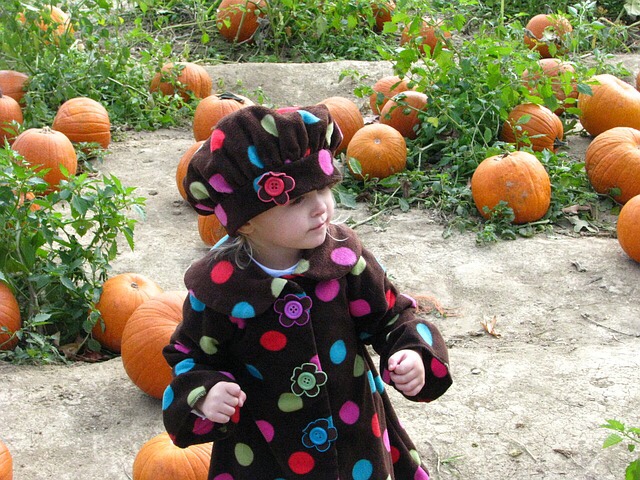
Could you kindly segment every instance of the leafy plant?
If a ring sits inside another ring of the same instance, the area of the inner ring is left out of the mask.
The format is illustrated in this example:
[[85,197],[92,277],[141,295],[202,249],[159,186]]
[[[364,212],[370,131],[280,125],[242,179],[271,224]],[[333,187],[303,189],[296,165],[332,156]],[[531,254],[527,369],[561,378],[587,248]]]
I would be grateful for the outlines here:
[[144,198],[134,196],[134,188],[126,187],[113,175],[100,177],[94,173],[86,172],[63,181],[58,190],[44,195],[47,185],[42,179],[43,172],[36,173],[22,162],[22,158],[6,147],[0,151],[0,279],[12,286],[21,309],[23,328],[18,332],[19,343],[14,351],[3,352],[0,358],[8,358],[16,362],[49,362],[61,359],[60,347],[73,342],[99,350],[88,334],[100,316],[95,307],[110,268],[110,263],[120,251],[119,240],[124,238],[130,248],[134,247],[133,235],[136,219],[127,216],[132,213],[143,215]]
[[[603,444],[603,448],[607,448],[625,442],[629,452],[634,452],[636,447],[640,445],[640,428],[634,427],[629,427],[617,420],[613,419],[608,419],[606,424],[601,425],[602,428],[608,429],[614,431],[605,440]],[[625,480],[640,480],[640,456],[637,459],[630,462],[625,471]]]

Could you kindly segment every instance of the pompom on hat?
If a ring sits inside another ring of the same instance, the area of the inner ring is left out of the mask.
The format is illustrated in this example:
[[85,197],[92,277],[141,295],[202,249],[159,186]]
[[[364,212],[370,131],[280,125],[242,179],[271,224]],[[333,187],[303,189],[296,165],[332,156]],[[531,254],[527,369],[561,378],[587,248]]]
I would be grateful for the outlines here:
[[194,155],[190,162],[184,182],[187,199],[200,215],[215,214],[230,236],[235,235],[238,229],[252,218],[275,206],[282,205],[308,192],[333,185],[343,178],[333,161],[334,152],[342,140],[342,134],[332,119],[326,106],[316,105],[307,107],[293,107],[275,110],[260,106],[249,106],[226,116],[219,122],[209,138]]

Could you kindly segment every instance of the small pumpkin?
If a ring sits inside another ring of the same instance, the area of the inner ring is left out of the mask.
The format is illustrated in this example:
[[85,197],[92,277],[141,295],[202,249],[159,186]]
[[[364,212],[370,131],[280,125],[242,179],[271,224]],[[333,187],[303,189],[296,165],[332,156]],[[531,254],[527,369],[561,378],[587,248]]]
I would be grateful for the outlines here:
[[[346,151],[347,165],[356,178],[375,178],[382,179],[406,169],[407,150],[405,139],[400,132],[388,125],[378,123],[365,125],[353,137]],[[359,171],[354,170],[350,159],[356,159],[360,165]]]
[[619,244],[625,253],[636,262],[640,262],[640,195],[636,195],[629,200],[622,208],[618,217],[617,224],[617,236]]
[[0,89],[0,149],[4,146],[5,139],[11,144],[16,135],[18,134],[14,122],[21,125],[24,121],[22,110],[18,102],[12,97],[4,95],[1,86]]
[[26,86],[29,79],[28,75],[14,70],[0,70],[0,88],[2,88],[3,94],[12,98],[19,103],[21,103],[26,90]]
[[617,202],[624,204],[634,197],[640,194],[640,130],[628,127],[615,127],[604,132],[594,138],[587,148],[585,155],[585,168],[590,182],[595,191],[602,194],[610,194],[612,189],[618,189],[620,193],[613,196]]
[[0,440],[0,480],[13,480],[13,461],[12,456],[8,448],[5,443]]
[[210,215],[198,215],[198,229],[200,237],[205,244],[212,247],[214,245],[227,234],[226,230],[214,213]]
[[0,350],[13,350],[17,344],[18,340],[14,335],[21,327],[21,317],[18,303],[12,291],[6,283],[0,281]]
[[133,273],[122,273],[109,278],[104,282],[101,295],[95,308],[100,312],[102,320],[97,322],[92,329],[92,335],[104,347],[114,352],[119,353],[121,349],[122,335],[127,321],[136,308],[146,300],[163,292],[162,288],[154,281],[145,275]]
[[205,140],[200,140],[191,145],[183,154],[180,159],[177,166],[176,171],[176,184],[181,197],[185,200],[187,200],[187,195],[183,183],[186,176],[187,170],[190,162],[193,156],[197,150],[201,147]]
[[[554,112],[558,115],[562,114],[569,107],[576,106],[578,95],[577,82],[575,78],[575,69],[571,63],[555,58],[543,58],[538,61],[539,72],[530,71],[527,68],[522,75],[522,79],[525,86],[533,93],[537,93],[540,84],[546,77],[550,82],[552,90],[558,105]],[[564,84],[568,82],[568,89]]]
[[170,96],[177,93],[187,102],[190,98],[190,92],[197,98],[204,98],[210,95],[213,83],[212,79],[205,68],[200,65],[190,62],[169,62],[164,65],[159,72],[154,75],[150,85],[150,91],[155,92],[159,91],[164,95]]
[[33,128],[25,130],[16,137],[11,148],[24,157],[25,161],[32,166],[35,170],[48,169],[43,178],[49,185],[48,191],[55,190],[63,179],[68,178],[61,168],[66,169],[70,175],[75,175],[77,170],[77,155],[71,141],[62,133],[47,127],[41,129]]
[[523,151],[515,152],[492,156],[483,160],[478,166],[472,175],[471,184],[472,197],[479,212],[484,218],[489,218],[493,209],[502,201],[507,203],[514,212],[514,224],[523,224],[539,220],[546,214],[550,206],[551,194],[551,185],[549,176],[541,162],[531,153]]
[[227,115],[248,106],[254,105],[254,102],[244,96],[232,93],[227,92],[220,94],[210,95],[200,100],[195,110],[192,126],[195,140],[198,141],[209,139],[212,131],[219,121]]
[[63,133],[73,142],[97,143],[104,149],[108,148],[111,141],[111,127],[109,115],[105,107],[97,101],[87,97],[77,97],[68,100],[61,105],[58,110],[52,124],[52,128]]
[[380,114],[380,111],[388,101],[390,99],[397,94],[409,90],[407,82],[398,76],[394,75],[388,75],[377,80],[372,87],[373,91],[369,98],[369,104],[371,109],[374,114]]
[[564,144],[563,140],[564,132],[562,123],[559,117],[549,109],[543,106],[534,104],[520,104],[513,108],[509,114],[507,119],[503,124],[500,137],[503,142],[515,144],[518,149],[529,144],[534,151],[550,150],[555,152],[560,146]]
[[[573,29],[572,25],[567,18],[561,15],[553,14],[538,14],[531,18],[525,27],[524,42],[529,49],[538,51],[542,58],[546,58],[553,57],[557,54],[563,54],[566,50],[564,43],[566,39]],[[551,44],[553,46],[550,50]]]
[[430,56],[433,56],[437,46],[441,44],[451,37],[451,32],[442,28],[443,21],[434,18],[424,17],[422,21],[419,31],[415,33],[413,23],[406,25],[401,32],[400,45],[404,45],[414,41],[418,41],[418,49],[425,54],[425,47],[429,47]]
[[373,15],[375,19],[374,31],[379,32],[383,31],[385,23],[390,22],[392,18],[392,15],[396,7],[395,0],[373,0],[371,6]]
[[640,92],[631,85],[610,74],[603,74],[592,77],[591,82],[596,82],[591,85],[592,95],[580,92],[578,98],[578,106],[581,111],[580,122],[584,129],[592,136],[596,136],[612,128],[622,126],[640,129]]
[[265,0],[222,0],[216,12],[216,24],[221,35],[228,41],[238,43],[245,42],[251,40],[259,26],[259,19],[265,16],[265,9],[267,6]]
[[427,107],[428,97],[424,93],[411,90],[408,90],[396,95],[385,104],[380,113],[380,123],[388,125],[399,131],[405,138],[413,139],[417,138],[420,122],[419,114]]
[[166,432],[162,432],[149,440],[140,448],[134,460],[133,467],[133,480],[207,480],[211,459],[212,443],[195,444],[186,448],[180,448],[173,444],[172,440]]
[[333,120],[340,130],[344,138],[336,150],[339,153],[346,150],[354,134],[364,126],[364,119],[357,105],[351,100],[345,97],[339,96],[333,96],[323,100],[318,103],[326,105]]
[[182,309],[187,293],[183,292],[170,291],[158,294],[143,301],[133,312],[124,326],[121,344],[121,357],[125,371],[134,384],[147,394],[154,398],[161,399],[164,391],[171,381],[172,377],[171,369],[164,358],[162,352],[163,348],[169,343],[170,338],[178,324],[182,321]]

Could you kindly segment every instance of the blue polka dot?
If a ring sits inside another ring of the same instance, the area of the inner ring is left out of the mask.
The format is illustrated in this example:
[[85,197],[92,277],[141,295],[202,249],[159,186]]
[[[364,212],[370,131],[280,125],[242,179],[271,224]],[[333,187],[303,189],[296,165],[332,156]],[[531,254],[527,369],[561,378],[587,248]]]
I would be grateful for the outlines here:
[[333,363],[337,365],[342,363],[345,360],[347,352],[345,342],[342,340],[338,340],[331,346],[330,351],[330,358]]
[[307,111],[303,110],[297,110],[305,124],[314,124],[320,121],[319,118]]
[[376,376],[374,380],[378,393],[382,394],[384,392],[385,388],[385,387],[384,383],[382,379],[379,375],[377,376]]
[[247,150],[247,154],[251,163],[262,170],[264,167],[264,165],[257,153],[257,149],[254,145],[250,145]]
[[169,384],[165,390],[163,394],[162,403],[162,409],[165,410],[173,403],[174,398],[174,394],[173,390]]
[[373,375],[371,371],[367,371],[367,377],[369,381],[371,392],[371,393],[375,393],[377,389],[375,383],[375,381]]
[[228,240],[229,240],[229,235],[224,235],[221,239],[216,242],[211,249],[215,249],[219,247],[223,244]]
[[365,459],[360,459],[362,460],[357,461],[353,468],[352,472],[353,480],[369,480],[373,473],[373,466],[371,462]]
[[194,311],[200,312],[204,311],[205,307],[205,304],[196,298],[193,294],[189,294],[189,299],[191,307]]
[[426,324],[422,323],[421,323],[416,326],[416,330],[417,330],[419,334],[428,345],[431,346],[433,345],[433,339],[432,334],[429,328]]
[[255,317],[255,311],[252,305],[247,302],[239,302],[234,306],[232,310],[231,315],[236,318],[246,319]]
[[246,364],[246,368],[249,373],[254,377],[260,380],[263,380],[263,377],[259,370],[254,366],[249,364]]
[[195,361],[193,359],[189,358],[178,363],[174,368],[175,375],[179,375],[183,373],[185,373],[193,369],[195,365]]

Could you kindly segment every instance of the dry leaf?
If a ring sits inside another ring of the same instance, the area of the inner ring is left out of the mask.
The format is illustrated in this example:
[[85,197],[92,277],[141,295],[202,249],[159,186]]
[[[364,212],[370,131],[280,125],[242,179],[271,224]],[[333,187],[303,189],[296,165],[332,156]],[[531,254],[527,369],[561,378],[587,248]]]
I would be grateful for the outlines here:
[[501,337],[501,334],[496,331],[495,328],[497,321],[497,317],[494,315],[491,319],[491,320],[484,319],[480,322],[485,331],[489,334],[497,338]]

